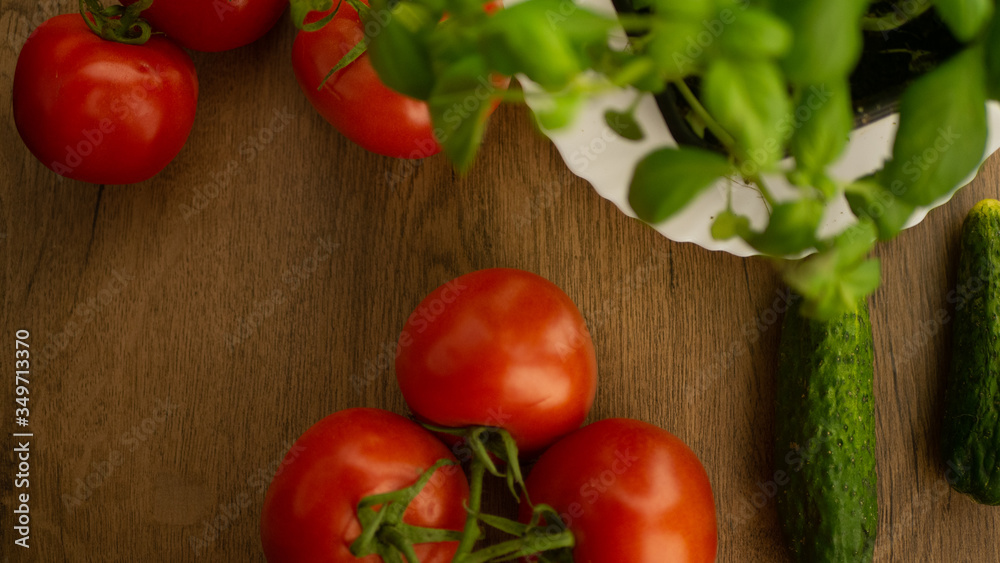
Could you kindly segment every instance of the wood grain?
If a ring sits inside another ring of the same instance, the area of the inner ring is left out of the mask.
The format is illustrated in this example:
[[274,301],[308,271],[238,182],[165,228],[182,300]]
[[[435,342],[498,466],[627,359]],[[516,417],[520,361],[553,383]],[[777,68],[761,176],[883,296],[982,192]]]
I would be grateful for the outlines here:
[[[150,182],[128,187],[101,187],[60,180],[29,155],[13,127],[9,96],[17,51],[33,21],[46,15],[46,3],[0,0],[1,121],[0,239],[3,349],[10,350],[15,329],[29,328],[38,359],[32,389],[32,547],[29,554],[11,545],[12,438],[4,438],[2,538],[3,561],[262,561],[257,526],[266,483],[291,441],[318,419],[338,409],[365,405],[406,412],[386,359],[406,316],[425,294],[445,280],[475,269],[507,265],[537,272],[564,288],[588,318],[597,350],[601,382],[591,420],[623,415],[656,423],[683,438],[701,457],[713,483],[719,519],[719,561],[785,561],[774,505],[761,492],[772,478],[773,384],[783,289],[769,264],[670,242],[617,210],[571,173],[522,108],[502,107],[491,124],[482,154],[470,174],[459,178],[440,156],[414,165],[369,154],[344,140],[313,111],[296,85],[288,60],[294,33],[286,17],[264,40],[234,52],[194,55],[202,86],[194,134],[176,161]],[[894,241],[879,247],[885,282],[871,302],[875,335],[880,524],[877,561],[983,562],[999,560],[1000,510],[977,505],[947,488],[937,459],[943,378],[949,357],[948,292],[954,288],[960,221],[976,200],[997,195],[1000,160],[992,158],[969,189]],[[0,413],[9,413],[14,398],[11,377],[3,378]],[[240,145],[252,137],[269,140],[250,156]],[[70,12],[75,2],[52,3]]]

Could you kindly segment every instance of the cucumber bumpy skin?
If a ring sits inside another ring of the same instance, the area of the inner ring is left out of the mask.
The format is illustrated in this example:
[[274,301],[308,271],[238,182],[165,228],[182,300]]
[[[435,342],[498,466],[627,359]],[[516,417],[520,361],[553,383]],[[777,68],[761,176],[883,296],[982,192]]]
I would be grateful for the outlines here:
[[1000,384],[1000,201],[988,199],[982,201],[972,208],[963,225],[954,322],[951,370],[946,392],[942,437],[942,452],[950,484],[955,490],[970,495],[977,503],[1000,505]]
[[872,562],[878,524],[873,383],[873,341],[867,303],[861,301],[856,310],[828,322],[820,322],[801,316],[799,300],[790,307],[783,323],[780,348],[776,405],[776,469],[787,473],[787,484],[779,490],[777,498],[778,515],[795,561],[814,563],[835,562]]

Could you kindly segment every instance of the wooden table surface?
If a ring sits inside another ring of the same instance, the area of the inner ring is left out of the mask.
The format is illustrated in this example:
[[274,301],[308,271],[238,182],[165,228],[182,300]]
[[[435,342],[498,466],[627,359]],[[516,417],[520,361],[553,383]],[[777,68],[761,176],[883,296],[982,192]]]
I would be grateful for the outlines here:
[[[457,175],[442,156],[414,164],[369,154],[344,139],[315,113],[295,83],[289,56],[294,34],[286,15],[272,33],[249,47],[221,54],[193,54],[202,87],[193,134],[177,159],[155,178],[140,185],[103,187],[61,180],[32,157],[14,129],[9,98],[16,56],[27,32],[53,11],[73,11],[74,1],[0,0],[2,123],[0,150],[1,349],[8,350],[0,400],[4,431],[2,561],[262,561],[257,522],[268,481],[292,440],[329,412],[360,405],[407,412],[386,360],[405,319],[425,294],[448,279],[476,269],[503,266],[535,271],[563,288],[587,317],[596,347],[601,382],[590,420],[624,416],[655,423],[683,438],[701,458],[713,483],[719,524],[719,561],[786,561],[773,502],[763,494],[776,469],[772,460],[774,373],[784,290],[769,264],[671,242],[623,214],[573,175],[521,107],[501,107],[490,125],[479,161],[465,178]],[[961,220],[976,200],[996,196],[1000,160],[992,158],[974,183],[928,219],[877,250],[883,264],[884,284],[871,300],[875,338],[880,530],[876,561],[1000,561],[1000,509],[980,506],[947,488],[938,459],[942,390],[949,354],[951,304]],[[26,551],[12,544],[13,415],[13,342],[16,329],[29,329],[35,362],[31,393],[31,549]]]

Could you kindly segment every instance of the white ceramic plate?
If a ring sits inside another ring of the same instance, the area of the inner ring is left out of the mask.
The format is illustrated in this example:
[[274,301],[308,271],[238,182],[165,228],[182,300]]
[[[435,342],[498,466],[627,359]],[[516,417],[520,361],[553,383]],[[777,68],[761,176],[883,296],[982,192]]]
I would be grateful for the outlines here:
[[[635,98],[635,90],[622,91],[590,100],[574,123],[563,129],[544,132],[552,141],[573,173],[587,180],[601,196],[613,202],[625,214],[636,217],[627,201],[628,187],[634,167],[643,156],[660,147],[677,145],[670,133],[652,95],[645,95],[635,112],[646,136],[640,141],[630,141],[618,136],[605,123],[603,116],[607,109],[625,110]],[[716,214],[726,208],[726,196],[732,190],[733,207],[749,217],[753,226],[759,230],[767,222],[768,210],[757,190],[735,179],[723,179],[707,190],[676,216],[653,227],[673,241],[695,243],[710,250],[718,250],[741,256],[751,256],[759,253],[738,238],[723,241],[715,240],[709,232]],[[894,114],[854,131],[844,155],[831,168],[832,176],[842,181],[852,181],[879,169],[891,155],[898,115]],[[840,232],[856,220],[842,197],[830,203],[819,231],[821,237]],[[983,161],[1000,147],[1000,104],[991,101],[988,106],[988,139]],[[906,224],[907,229],[921,222],[931,209],[948,202],[956,190],[972,181],[973,173],[951,193],[929,206],[917,209]],[[766,177],[769,186],[779,200],[795,197],[795,191],[780,174]],[[611,0],[576,0],[580,5],[611,16],[615,13]],[[527,105],[534,110],[543,100],[530,94],[541,90],[522,77],[518,77],[527,92]],[[624,33],[620,33],[617,41],[625,41]]]

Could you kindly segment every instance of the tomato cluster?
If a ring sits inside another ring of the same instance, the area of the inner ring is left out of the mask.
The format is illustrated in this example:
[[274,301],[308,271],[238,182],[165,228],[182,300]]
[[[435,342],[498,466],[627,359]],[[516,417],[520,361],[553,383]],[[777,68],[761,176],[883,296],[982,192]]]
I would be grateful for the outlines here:
[[[296,441],[298,456],[274,477],[265,499],[261,525],[263,549],[270,562],[355,562],[357,555],[396,561],[411,540],[417,561],[486,561],[484,553],[537,560],[530,554],[560,548],[561,557],[588,563],[705,562],[714,561],[717,547],[715,505],[707,474],[694,453],[679,438],[651,424],[629,419],[607,419],[580,428],[595,398],[597,374],[594,347],[582,316],[568,296],[548,280],[531,273],[512,269],[489,269],[461,276],[432,291],[409,316],[398,340],[396,374],[404,398],[422,427],[397,415],[373,409],[353,409],[335,413],[316,424]],[[521,488],[519,522],[479,514],[484,466]],[[482,524],[499,528],[517,539],[470,553]],[[520,478],[517,450],[527,454],[542,452],[526,480]],[[506,435],[504,445],[474,457],[481,436]],[[470,461],[469,482],[454,461]],[[371,528],[373,520],[384,517],[380,528]],[[431,431],[451,445],[451,452]]]
[[231,49],[257,40],[275,24],[286,4],[285,0],[231,0],[223,3],[194,0],[158,0],[130,24],[123,24],[142,6],[128,7],[140,0],[122,0],[123,5],[100,9],[99,2],[81,14],[63,14],[45,21],[28,37],[18,57],[14,75],[12,101],[15,124],[26,146],[37,159],[60,176],[97,184],[126,184],[144,181],[156,175],[179,154],[192,130],[198,96],[198,80],[192,59],[180,46],[209,52]]
[[[67,14],[47,20],[30,35],[19,56],[13,82],[13,111],[15,124],[26,146],[37,159],[60,176],[96,184],[129,184],[151,179],[179,154],[193,127],[198,96],[198,82],[194,64],[183,48],[213,52],[236,48],[257,40],[273,27],[289,2],[283,0],[121,0],[121,4],[106,8],[97,0],[82,0],[83,15]],[[367,0],[333,3],[329,11],[307,12],[300,24],[306,28],[296,36],[291,61],[299,85],[314,108],[342,134],[365,149],[386,156],[411,159],[432,156],[441,150],[426,101],[410,98],[387,87],[377,75],[364,49],[373,31],[365,29],[357,10],[367,7]],[[509,79],[494,76],[489,91],[506,89]],[[495,0],[484,7],[489,14],[501,7],[500,0]],[[500,96],[491,96],[485,102],[494,110]],[[301,5],[314,4],[293,1],[293,16]]]

